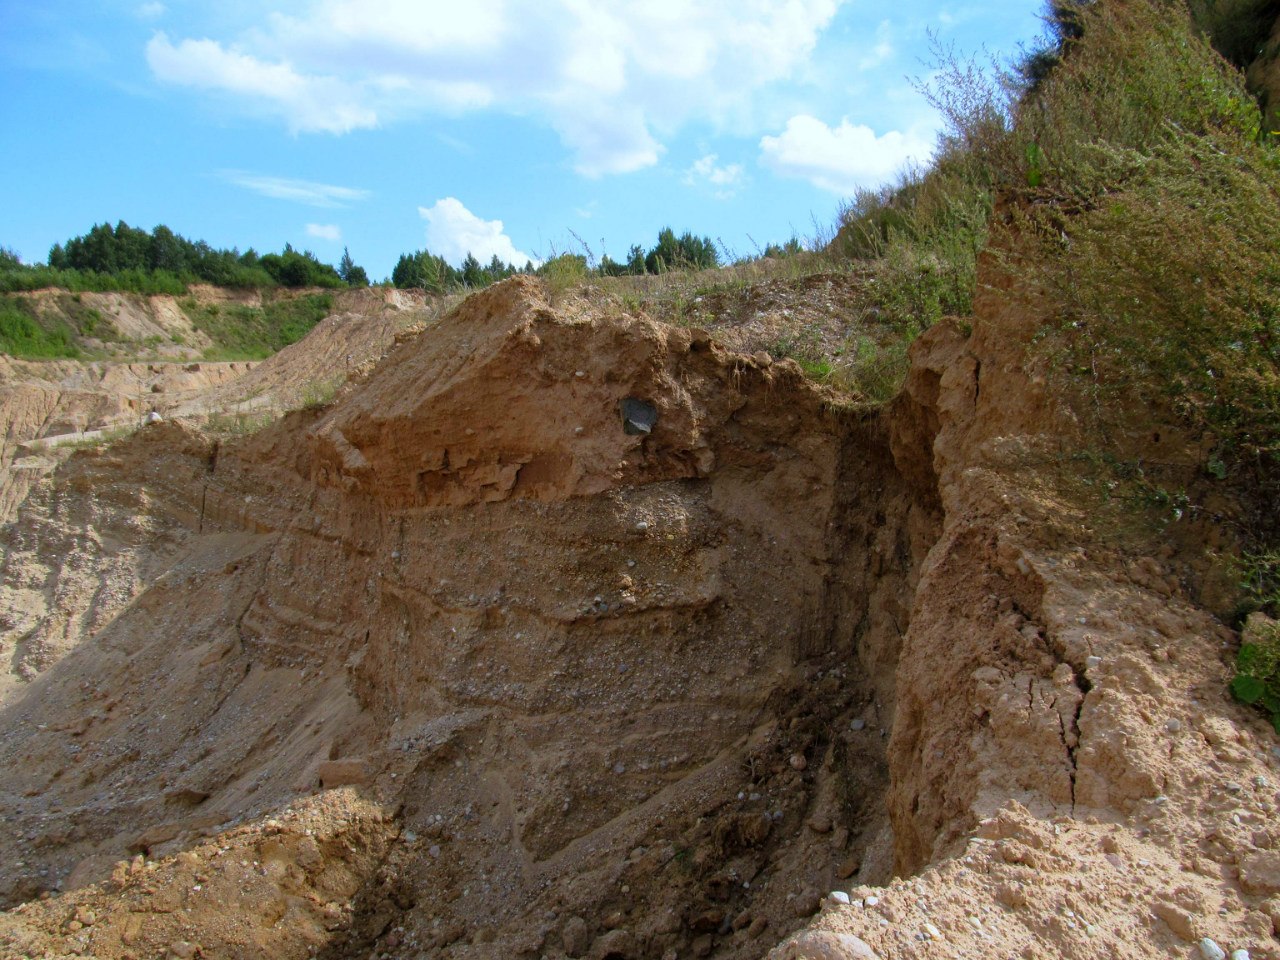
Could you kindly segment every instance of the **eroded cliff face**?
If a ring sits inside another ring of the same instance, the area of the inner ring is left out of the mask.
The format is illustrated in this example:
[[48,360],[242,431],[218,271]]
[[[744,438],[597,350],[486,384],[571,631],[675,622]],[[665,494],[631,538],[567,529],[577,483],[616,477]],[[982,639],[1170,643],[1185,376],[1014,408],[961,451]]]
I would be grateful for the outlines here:
[[944,324],[918,341],[904,395],[878,413],[839,408],[791,364],[728,353],[700,332],[549,306],[535,282],[517,278],[470,299],[437,326],[404,342],[325,410],[296,413],[252,438],[220,444],[179,423],[158,424],[109,449],[80,453],[38,486],[5,536],[2,646],[11,663],[0,720],[0,798],[9,829],[0,839],[0,890],[16,908],[0,920],[9,950],[129,955],[300,956],[761,957],[776,945],[779,957],[950,955],[1147,956],[1203,935],[1268,956],[1275,773],[1259,727],[1222,698],[1227,631],[1191,601],[1191,576],[1176,549],[1141,557],[1107,545],[1106,521],[1070,496],[1063,442],[1078,431],[1023,350],[1036,318],[992,282],[968,334]]
[[[177,424],[158,424],[107,450],[81,453],[35,493],[10,533],[5,567],[9,649],[26,681],[9,685],[1,753],[14,828],[7,853],[23,865],[3,878],[11,901],[104,879],[131,851],[146,850],[164,886],[180,850],[216,870],[207,850],[231,823],[320,815],[339,833],[345,824],[315,810],[335,787],[372,798],[394,843],[385,858],[371,858],[360,895],[332,909],[332,952],[363,950],[384,934],[414,947],[507,956],[556,948],[637,955],[694,949],[756,957],[804,919],[838,876],[887,880],[893,865],[882,794],[897,642],[908,620],[915,565],[936,520],[897,473],[882,422],[834,409],[794,366],[725,353],[704,335],[632,318],[568,317],[551,309],[533,282],[513,281],[475,298],[436,328],[406,343],[327,411],[296,414],[244,443],[217,445]],[[314,876],[293,858],[276,895],[298,908],[297,924],[324,923],[324,905],[298,906]],[[137,945],[184,939],[175,918],[155,913],[131,936]],[[200,933],[205,952],[253,951],[257,932]],[[93,924],[94,950],[130,950],[112,919]],[[134,881],[126,871],[86,896],[123,896]],[[305,956],[315,940],[300,934],[292,946],[270,941],[278,956]],[[25,855],[28,835],[55,836],[39,857]]]

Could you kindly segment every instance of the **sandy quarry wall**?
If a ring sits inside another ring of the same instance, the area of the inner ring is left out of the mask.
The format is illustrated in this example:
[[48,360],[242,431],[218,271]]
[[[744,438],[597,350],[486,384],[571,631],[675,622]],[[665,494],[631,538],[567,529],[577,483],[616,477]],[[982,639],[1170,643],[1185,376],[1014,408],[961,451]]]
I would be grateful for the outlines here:
[[1063,443],[1079,431],[1023,349],[1038,319],[988,267],[972,331],[944,323],[917,342],[906,392],[882,414],[839,409],[788,365],[728,354],[700,334],[631,318],[558,313],[527,279],[499,285],[400,347],[327,410],[300,412],[251,439],[218,444],[178,424],[159,424],[110,449],[80,453],[37,488],[5,535],[0,640],[11,669],[0,696],[0,795],[9,832],[0,837],[0,892],[13,904],[61,888],[63,896],[18,906],[0,921],[0,941],[18,953],[73,949],[98,955],[323,956],[538,957],[898,957],[917,956],[1140,957],[1186,953],[1200,937],[1274,956],[1276,761],[1262,726],[1223,696],[1232,634],[1205,610],[1182,533],[1135,554],[1064,484]]

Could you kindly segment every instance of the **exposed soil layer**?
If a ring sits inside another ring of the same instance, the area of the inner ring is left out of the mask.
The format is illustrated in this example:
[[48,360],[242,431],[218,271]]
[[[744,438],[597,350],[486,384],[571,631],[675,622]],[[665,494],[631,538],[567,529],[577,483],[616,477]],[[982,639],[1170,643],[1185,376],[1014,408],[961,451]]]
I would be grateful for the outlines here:
[[1132,957],[1188,953],[1199,938],[1276,957],[1271,916],[1280,917],[1273,736],[1223,696],[1233,635],[1204,609],[1203,572],[1176,531],[1144,555],[1118,544],[1105,516],[1071,495],[1061,449],[1078,432],[1024,352],[1035,318],[990,282],[969,336],[944,323],[916,343],[907,390],[884,411],[851,411],[804,379],[796,364],[729,352],[701,332],[546,303],[536,282],[516,278],[471,298],[428,331],[405,338],[326,407],[294,413],[252,437],[219,441],[180,421],[157,423],[110,447],[79,452],[37,483],[3,536],[0,649],[9,667],[0,689],[0,897],[0,949],[6,956],[541,957]]

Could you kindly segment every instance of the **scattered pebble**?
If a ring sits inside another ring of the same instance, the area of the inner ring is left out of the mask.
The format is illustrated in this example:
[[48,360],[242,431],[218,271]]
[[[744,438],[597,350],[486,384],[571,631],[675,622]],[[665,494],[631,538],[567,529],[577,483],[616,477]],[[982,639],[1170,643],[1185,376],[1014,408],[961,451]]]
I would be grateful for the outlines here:
[[1206,960],[1226,960],[1227,955],[1223,949],[1213,940],[1207,937],[1200,940],[1198,945],[1201,956]]
[[828,899],[835,903],[843,905],[849,905],[851,901],[848,893],[836,890],[829,893]]
[[1166,730],[1171,733],[1176,733],[1180,731],[1182,726],[1181,721],[1173,717],[1166,722]]
[[861,718],[856,718],[850,722],[850,729],[856,732],[861,731],[866,728],[866,721]]
[[929,938],[934,940],[941,939],[942,935],[938,927],[932,923],[926,922],[923,926],[926,934]]
[[1098,668],[1102,663],[1102,657],[1096,656],[1090,656],[1086,658],[1086,668],[1090,670]]

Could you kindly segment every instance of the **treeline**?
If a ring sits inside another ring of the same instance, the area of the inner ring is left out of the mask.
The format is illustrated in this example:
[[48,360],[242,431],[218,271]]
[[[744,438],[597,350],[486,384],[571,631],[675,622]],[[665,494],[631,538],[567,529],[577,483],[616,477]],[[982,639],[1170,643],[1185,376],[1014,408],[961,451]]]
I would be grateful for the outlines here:
[[[149,232],[122,222],[97,224],[87,233],[52,247],[46,264],[25,264],[14,254],[0,246],[0,294],[56,287],[75,292],[118,292],[181,295],[193,284],[205,283],[221,287],[247,289],[368,287],[370,278],[345,249],[337,268],[321,261],[310,251],[297,251],[287,243],[281,253],[258,254],[255,250],[217,249],[202,241],[191,241],[161,224]],[[493,256],[486,265],[469,252],[458,268],[426,249],[400,255],[388,282],[398,288],[419,288],[436,293],[485,287],[518,273],[547,274],[569,260],[580,261],[580,274],[612,277],[710,269],[721,265],[721,258],[712,239],[664,228],[651,248],[632,245],[625,260],[618,262],[605,253],[597,263],[591,251],[555,255],[536,268],[530,260],[520,267]],[[782,246],[770,243],[763,256],[784,256],[800,250],[794,239]]]
[[[619,263],[605,253],[593,269],[587,264],[594,258],[589,249],[584,253],[565,253],[550,258],[536,269],[530,260],[522,267],[502,262],[496,255],[485,266],[469,253],[460,268],[455,268],[442,258],[425,249],[401,255],[392,273],[391,282],[396,288],[420,288],[435,292],[485,287],[518,273],[541,275],[554,270],[568,259],[580,262],[580,273],[608,276],[640,275],[715,268],[722,262],[710,237],[698,237],[687,231],[678,237],[670,227],[659,231],[657,243],[647,251],[639,245],[632,245],[625,261]],[[793,239],[783,246],[772,244],[764,251],[764,256],[781,256],[799,251],[799,242]]]
[[0,292],[13,292],[57,286],[74,291],[119,291],[146,294],[182,294],[192,284],[203,283],[232,288],[313,287],[336,288],[368,285],[367,275],[345,252],[338,268],[322,262],[309,251],[299,252],[286,243],[283,252],[260,255],[254,250],[217,249],[202,241],[191,241],[162,225],[149,232],[120,221],[115,226],[105,223],[96,225],[87,233],[52,247],[46,264],[23,264],[15,255],[0,248]]
[[484,287],[519,273],[531,274],[536,271],[531,261],[527,261],[522,269],[510,264],[505,264],[495,254],[486,266],[468,252],[460,268],[455,268],[442,258],[424,250],[400,256],[392,273],[391,282],[395,287],[404,289],[419,288],[432,292],[443,292],[466,288],[474,289]]

